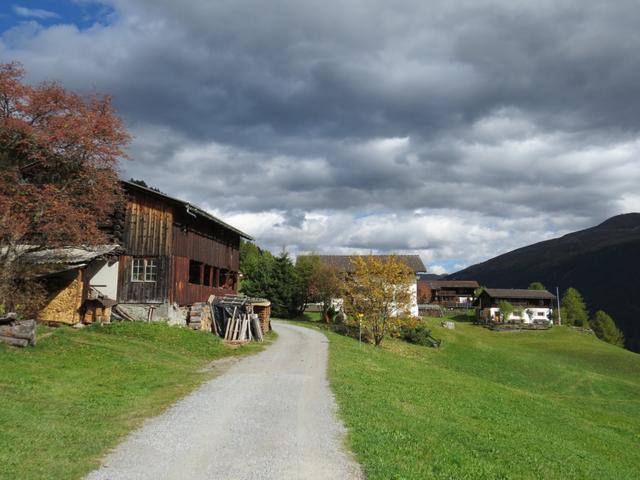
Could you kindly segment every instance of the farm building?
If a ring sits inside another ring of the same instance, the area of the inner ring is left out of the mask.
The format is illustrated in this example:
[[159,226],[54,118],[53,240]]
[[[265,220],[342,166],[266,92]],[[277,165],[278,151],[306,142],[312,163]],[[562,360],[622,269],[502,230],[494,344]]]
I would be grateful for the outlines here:
[[171,305],[176,304],[181,306],[206,301],[210,295],[219,296],[236,293],[238,288],[239,252],[241,238],[251,239],[251,237],[194,205],[132,182],[123,182],[127,200],[122,237],[122,246],[125,253],[119,257],[117,277],[111,277],[111,283],[116,282],[118,308],[135,318],[167,318],[171,316]]
[[448,308],[467,308],[473,303],[475,290],[479,288],[478,282],[474,281],[446,280],[421,280],[418,281],[418,297],[420,303],[433,304]]
[[47,301],[38,318],[42,321],[75,324],[80,322],[107,321],[115,303],[118,312],[130,319],[149,320],[162,320],[184,315],[173,306],[184,306],[206,301],[212,295],[220,296],[237,293],[238,282],[240,238],[251,239],[248,235],[193,205],[132,182],[122,182],[127,199],[124,211],[115,212],[113,224],[106,227],[113,239],[113,244],[99,247],[77,247],[36,252],[31,253],[36,275],[44,278],[49,294]]
[[[474,304],[477,308],[477,318],[485,323],[505,321],[516,322],[527,324],[532,324],[538,322],[550,322],[556,296],[545,290],[511,289],[503,289],[485,288],[480,294],[474,302]],[[508,302],[513,306],[515,311],[509,315],[509,318],[503,319],[501,315],[499,306],[501,302]]]
[[[419,255],[396,255],[395,257],[406,264],[416,275],[416,282],[412,284],[411,290],[412,296],[411,314],[418,317],[417,288],[417,274],[427,271]],[[333,268],[339,273],[345,275],[351,275],[354,271],[353,259],[359,255],[318,255],[318,257],[324,264]],[[389,255],[376,255],[382,259],[390,257]],[[342,304],[339,300],[336,304]]]

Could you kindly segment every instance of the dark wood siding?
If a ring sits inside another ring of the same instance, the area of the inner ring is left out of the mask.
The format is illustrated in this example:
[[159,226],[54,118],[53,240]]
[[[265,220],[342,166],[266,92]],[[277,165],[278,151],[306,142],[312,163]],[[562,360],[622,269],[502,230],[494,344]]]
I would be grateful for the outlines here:
[[[237,274],[239,267],[240,234],[201,215],[195,215],[188,211],[187,206],[175,200],[164,198],[157,194],[132,188],[128,193],[128,202],[126,210],[123,237],[126,254],[120,258],[118,301],[124,303],[159,303],[168,301],[184,305],[206,300],[211,294],[220,295],[235,293],[234,289],[189,283],[189,260],[200,262],[211,267],[210,271],[217,273],[223,269]],[[135,282],[131,280],[132,258],[157,258],[157,280],[153,282]]]
[[133,256],[125,255],[119,257],[118,288],[118,302],[123,303],[162,303],[166,301],[169,295],[169,283],[171,276],[171,271],[169,257],[165,256],[153,257],[146,258],[156,258],[158,267],[157,272],[157,280],[154,282],[137,282],[131,281]]
[[418,280],[417,285],[417,291],[418,303],[430,303],[433,297],[432,294],[432,290],[428,282],[424,280]]
[[177,225],[173,227],[173,253],[175,256],[184,257],[217,267],[232,270],[236,272],[239,270],[239,235],[237,241],[237,245],[230,242],[226,244],[218,240],[204,236],[202,234],[191,231],[184,232],[181,227]]
[[547,308],[553,308],[553,299],[521,298],[494,298],[485,291],[483,291],[479,298],[479,305],[481,309],[490,308],[495,308],[499,306],[500,302],[506,301],[517,307]]
[[236,292],[232,289],[217,288],[212,286],[198,285],[189,283],[189,257],[173,257],[173,285],[171,301],[181,305],[188,305],[193,303],[206,301],[210,295],[222,296],[226,294],[232,294]]
[[[118,301],[122,303],[158,303],[165,302],[169,295],[169,291],[171,275],[171,264],[170,259],[172,238],[173,216],[173,208],[162,201],[138,192],[129,192],[123,233],[124,245],[127,255],[120,257],[118,288]],[[131,265],[133,257],[157,258],[157,280],[153,282],[131,282]]]
[[146,197],[138,193],[130,193],[126,211],[123,236],[126,249],[128,254],[134,256],[152,256],[171,255],[171,250],[173,219],[173,212],[172,207],[156,199]]

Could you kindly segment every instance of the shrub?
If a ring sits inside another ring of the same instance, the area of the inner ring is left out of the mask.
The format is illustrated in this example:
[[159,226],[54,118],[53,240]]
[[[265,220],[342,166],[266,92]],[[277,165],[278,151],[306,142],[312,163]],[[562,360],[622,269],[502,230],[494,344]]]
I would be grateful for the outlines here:
[[424,325],[417,325],[415,326],[402,326],[400,330],[400,335],[402,339],[410,343],[426,346],[431,346],[432,343],[429,339],[431,335],[431,331]]
[[514,313],[514,309],[513,305],[509,302],[505,301],[501,301],[498,306],[500,313],[502,317],[502,321],[506,323],[507,322],[509,321],[509,318],[512,313]]
[[365,343],[371,343],[372,337],[370,333],[364,326],[360,332],[358,325],[342,323],[332,323],[329,327],[332,331],[341,335],[345,336],[350,337],[357,340],[360,339]]

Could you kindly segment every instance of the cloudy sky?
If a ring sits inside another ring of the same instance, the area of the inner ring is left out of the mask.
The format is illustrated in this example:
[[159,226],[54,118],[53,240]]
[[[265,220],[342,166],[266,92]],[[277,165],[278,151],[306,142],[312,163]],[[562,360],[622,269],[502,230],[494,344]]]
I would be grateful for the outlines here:
[[1,2],[0,11],[0,59],[22,61],[32,82],[53,78],[73,90],[111,94],[135,139],[130,149],[133,160],[122,163],[123,176],[141,179],[171,195],[190,200],[254,236],[260,245],[276,250],[342,253],[375,251],[418,252],[432,272],[452,271],[514,248],[596,224],[614,214],[640,210],[640,4],[635,0],[600,1],[586,0],[487,1],[373,0],[102,0]]

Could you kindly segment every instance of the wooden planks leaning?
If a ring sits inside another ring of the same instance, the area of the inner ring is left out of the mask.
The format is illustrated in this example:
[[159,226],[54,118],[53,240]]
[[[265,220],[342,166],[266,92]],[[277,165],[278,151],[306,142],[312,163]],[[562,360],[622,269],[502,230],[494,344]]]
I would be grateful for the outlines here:
[[255,340],[262,342],[263,341],[263,337],[258,318],[256,314],[237,314],[237,309],[234,309],[234,311],[226,326],[224,339],[228,342],[235,343],[243,343]]

